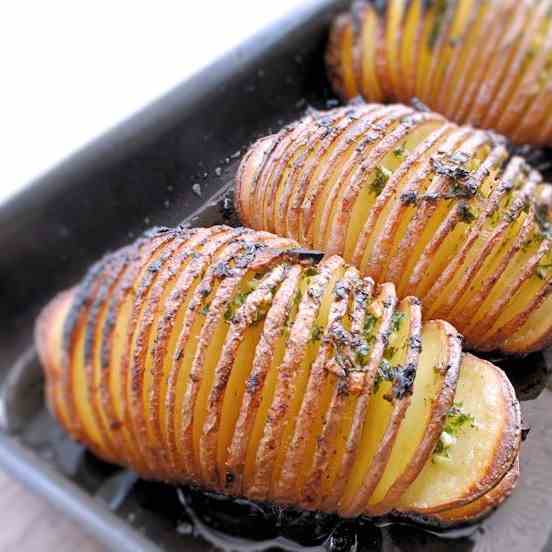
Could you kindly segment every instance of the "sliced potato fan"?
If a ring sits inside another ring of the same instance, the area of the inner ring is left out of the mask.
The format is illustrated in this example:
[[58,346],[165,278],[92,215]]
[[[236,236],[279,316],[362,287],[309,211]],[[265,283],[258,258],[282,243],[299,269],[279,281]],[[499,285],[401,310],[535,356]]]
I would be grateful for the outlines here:
[[[43,312],[36,326],[36,343],[45,370],[49,407],[66,430],[106,460],[131,467],[143,476],[177,483],[186,482],[233,495],[353,516],[397,512],[449,524],[479,516],[504,499],[515,483],[520,436],[519,406],[501,370],[472,356],[462,356],[460,337],[448,322],[422,322],[420,301],[409,296],[399,302],[393,284],[378,285],[336,256],[328,256],[316,265],[290,240],[264,232],[220,226],[207,229],[159,229],[97,263],[79,285],[57,296]],[[419,125],[434,128],[437,120],[429,115]]]
[[417,112],[403,105],[355,104],[325,112],[310,111],[303,119],[253,145],[243,160],[237,176],[235,202],[242,221],[249,226],[287,236],[308,247],[339,255],[377,282],[394,282],[399,297],[416,296],[424,302],[426,318],[442,318],[454,324],[474,349],[524,353],[540,349],[552,343],[552,197],[548,184],[518,156],[509,159],[505,148],[496,135],[468,127],[458,127],[432,112]]
[[326,58],[329,77],[336,92],[346,100],[360,95],[368,101],[379,102],[390,100],[408,103],[415,97],[434,110],[457,122],[495,130],[511,138],[514,143],[552,145],[552,1],[486,0],[393,0],[381,1],[355,0],[350,11],[339,15],[332,25]]

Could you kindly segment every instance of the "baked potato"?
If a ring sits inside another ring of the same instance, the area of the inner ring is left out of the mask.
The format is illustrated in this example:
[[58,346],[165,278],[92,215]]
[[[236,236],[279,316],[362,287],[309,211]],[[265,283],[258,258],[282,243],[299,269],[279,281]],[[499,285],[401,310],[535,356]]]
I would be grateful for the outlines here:
[[77,286],[61,293],[43,310],[36,324],[36,345],[44,368],[49,407],[66,431],[104,459],[130,467],[144,477],[179,483],[187,482],[232,495],[346,515],[379,515],[394,511],[443,523],[455,523],[482,515],[506,497],[515,483],[520,439],[520,409],[512,388],[500,369],[461,351],[461,338],[451,325],[440,320],[422,323],[420,302],[411,296],[398,301],[393,284],[375,284],[337,256],[318,257],[289,239],[247,229],[219,226],[197,229],[156,229],[127,247],[100,260]]
[[340,255],[378,283],[390,281],[396,285],[399,297],[414,295],[422,300],[428,318],[446,319],[465,335],[469,347],[480,350],[501,350],[508,353],[528,353],[552,343],[552,228],[550,187],[519,157],[508,158],[507,150],[495,134],[465,126],[460,127],[431,112],[418,112],[404,105],[354,104],[321,113],[310,109],[304,118],[274,134],[256,142],[243,159],[236,181],[235,205],[243,224],[296,239],[301,245]]
[[336,92],[343,98],[348,99],[360,95],[372,102],[395,101],[409,103],[414,96],[431,108],[458,123],[467,123],[480,128],[493,129],[507,136],[515,143],[552,145],[552,4],[551,0],[531,1],[507,0],[412,0],[354,1],[350,11],[337,17],[331,29],[326,58],[329,77]]

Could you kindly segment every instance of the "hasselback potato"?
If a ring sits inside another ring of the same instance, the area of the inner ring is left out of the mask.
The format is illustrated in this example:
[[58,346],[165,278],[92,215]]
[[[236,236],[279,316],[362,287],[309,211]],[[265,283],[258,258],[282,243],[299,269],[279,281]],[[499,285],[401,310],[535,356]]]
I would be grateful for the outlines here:
[[44,310],[36,325],[36,343],[45,371],[49,406],[62,425],[76,438],[109,461],[129,466],[145,477],[175,482],[188,482],[229,494],[353,516],[396,511],[449,523],[475,518],[503,501],[517,480],[521,414],[512,388],[500,369],[471,355],[462,356],[460,336],[446,321],[421,322],[421,303],[410,296],[399,302],[392,284],[376,285],[336,256],[321,258],[297,247],[296,242],[264,232],[218,226],[206,229],[158,229],[97,263],[79,285],[58,295]]
[[293,238],[305,246],[340,255],[378,283],[388,281],[395,283],[400,298],[411,294],[422,299],[427,317],[449,320],[465,337],[470,348],[523,353],[543,348],[552,341],[552,227],[550,215],[550,188],[519,156],[509,159],[505,147],[493,133],[455,125],[432,112],[418,112],[404,105],[354,104],[324,112],[309,111],[303,119],[254,144],[243,160],[237,176],[235,203],[243,224]]
[[326,57],[329,77],[336,91],[345,99],[360,95],[370,102],[397,101],[408,103],[414,96],[434,110],[457,122],[495,130],[511,138],[513,142],[552,145],[552,2],[548,0],[411,0],[363,1],[354,1],[350,11],[339,16],[332,26]]

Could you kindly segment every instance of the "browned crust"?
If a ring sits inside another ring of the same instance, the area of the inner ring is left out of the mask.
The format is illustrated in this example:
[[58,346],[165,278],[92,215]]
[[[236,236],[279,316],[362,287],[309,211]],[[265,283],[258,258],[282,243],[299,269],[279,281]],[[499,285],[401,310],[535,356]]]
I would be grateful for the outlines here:
[[306,243],[314,245],[314,224],[318,201],[336,168],[338,161],[350,146],[351,142],[366,134],[359,145],[362,150],[369,144],[378,139],[380,133],[374,128],[385,114],[385,109],[378,105],[375,109],[363,110],[356,107],[354,109],[360,120],[356,124],[351,118],[351,125],[346,127],[343,132],[339,134],[328,149],[324,163],[317,173],[312,175],[304,200],[301,206],[301,213],[304,235],[300,238]]
[[[313,426],[319,405],[321,393],[330,373],[327,368],[327,364],[331,362],[333,346],[331,341],[330,334],[336,325],[342,325],[343,320],[347,313],[349,300],[353,285],[353,280],[358,277],[358,270],[350,267],[341,279],[335,282],[333,299],[328,318],[316,359],[313,363],[301,407],[297,417],[294,422],[295,426],[293,435],[287,449],[279,478],[275,485],[272,493],[276,500],[291,503],[297,503],[301,494],[298,481],[301,471],[308,467],[304,464],[310,460],[304,456],[309,437],[313,430]],[[338,378],[344,379],[348,378],[348,374],[338,375]],[[334,292],[337,288],[341,291],[338,295]]]
[[[247,450],[250,435],[261,400],[264,387],[264,383],[272,362],[276,342],[280,337],[291,310],[302,272],[300,266],[293,266],[289,270],[285,280],[276,293],[271,307],[267,315],[262,334],[257,346],[250,374],[245,388],[239,415],[234,430],[226,461],[225,491],[231,494],[239,494],[248,492],[242,488],[244,468]],[[229,473],[231,477],[226,477]]]
[[[303,165],[297,173],[294,179],[294,186],[285,212],[287,219],[287,230],[286,235],[293,236],[302,236],[302,209],[303,203],[307,195],[313,175],[319,166],[321,161],[328,153],[334,142],[358,119],[358,115],[355,109],[348,108],[343,111],[343,115],[332,129],[322,127],[320,136],[312,146],[310,152]],[[377,109],[375,106],[367,107],[366,112]]]
[[[429,169],[426,164],[427,157],[450,133],[454,131],[455,126],[448,124],[444,124],[433,132],[410,153],[390,179],[396,179],[397,183],[409,174],[414,175],[411,181],[409,181],[406,192],[417,192],[419,187],[424,180],[430,174]],[[386,270],[386,277],[391,281],[397,282],[401,274],[408,259],[408,253],[412,246],[412,232],[421,229],[421,222],[419,228],[412,228],[413,222],[411,221],[405,234],[398,245],[396,250],[389,260]],[[356,247],[354,257],[359,263],[362,258],[362,251],[360,247]],[[406,208],[404,205],[400,210],[403,214]],[[392,190],[394,187],[390,185],[387,189]],[[386,193],[385,189],[382,195]]]
[[[401,398],[396,399],[393,394],[393,408],[384,435],[359,488],[349,504],[340,503],[339,513],[347,517],[359,515],[365,512],[371,513],[371,508],[368,504],[369,500],[381,479],[388,463],[403,420],[410,405],[412,396],[409,391]],[[422,320],[420,304],[418,300],[413,298],[405,298],[401,303],[401,310],[409,310],[409,332],[406,342],[407,348],[404,365],[417,370],[421,351],[421,342]]]
[[123,425],[131,436],[136,452],[137,457],[146,465],[148,471],[154,472],[155,468],[151,463],[144,449],[145,445],[142,441],[142,436],[137,434],[132,415],[132,397],[133,389],[136,385],[133,372],[133,361],[135,355],[139,355],[144,345],[137,333],[137,329],[140,323],[148,296],[158,277],[165,269],[175,251],[181,243],[175,232],[171,232],[172,239],[168,240],[147,263],[147,267],[140,279],[134,282],[132,309],[125,332],[126,347],[123,353],[120,366],[122,377],[122,386],[117,399],[122,404],[123,418]]
[[124,271],[128,265],[132,251],[132,247],[127,247],[114,254],[113,261],[106,271],[105,277],[91,306],[89,315],[85,330],[84,343],[84,367],[90,405],[95,424],[101,437],[102,446],[105,450],[105,456],[113,460],[118,459],[119,454],[116,446],[111,438],[111,433],[104,421],[104,415],[107,420],[107,415],[103,413],[100,399],[101,391],[100,386],[96,387],[96,379],[100,379],[95,373],[102,370],[100,359],[101,347],[101,328],[98,320],[107,312],[108,299]]
[[[533,312],[535,312],[548,298],[552,293],[552,282],[542,286],[538,293],[530,301],[523,310],[519,312],[498,329],[488,338],[489,342],[485,346],[489,350],[501,348],[503,343],[519,329],[523,326]],[[523,352],[531,352],[534,350],[538,350],[536,346],[538,344],[533,344],[529,341],[525,346]],[[547,333],[552,330],[552,321],[547,326]],[[546,250],[550,250],[552,242],[548,241]]]
[[474,501],[461,507],[432,514],[428,517],[436,521],[442,526],[451,526],[468,522],[473,522],[484,517],[500,506],[511,494],[517,485],[520,476],[519,457],[517,456],[512,467],[500,482],[491,490]]
[[506,376],[499,368],[488,362],[466,353],[463,357],[467,357],[472,361],[485,364],[487,369],[493,370],[497,377],[497,382],[503,393],[503,406],[506,413],[504,427],[501,438],[495,445],[494,451],[489,470],[481,479],[475,482],[458,498],[431,508],[417,509],[412,509],[412,513],[433,514],[460,507],[473,502],[497,486],[512,467],[517,458],[521,442],[521,410],[513,388]]
[[[302,491],[301,505],[307,509],[318,509],[323,498],[321,491],[323,477],[328,469],[335,443],[336,435],[343,418],[343,409],[345,402],[351,393],[358,393],[356,388],[363,378],[362,373],[352,373],[346,378],[340,377],[336,378],[332,397],[324,419],[320,435],[317,439],[312,465],[306,477],[304,487]],[[354,272],[352,283],[351,335],[355,338],[361,335],[367,314],[367,306],[372,297],[374,282],[370,278],[362,279]],[[325,506],[332,510],[336,510],[337,504]]]
[[[455,203],[451,208],[421,252],[408,278],[406,293],[417,293],[427,273],[429,266],[434,259],[444,241],[455,228],[460,220],[459,203]],[[490,139],[489,135],[472,129],[468,127],[459,127],[460,141],[453,145],[451,139],[449,150],[444,145],[441,149],[446,155],[464,151],[471,158],[476,152],[479,147],[489,143]],[[438,202],[428,201],[416,214],[413,226],[419,237],[429,223],[438,206]],[[452,180],[445,176],[437,176],[430,184],[426,192],[429,196],[436,195],[440,197],[445,193]],[[478,189],[481,182],[486,176],[486,167],[476,172],[473,178],[474,189]],[[421,297],[428,305],[432,306],[432,299],[426,299],[425,292]]]
[[100,329],[99,357],[100,370],[99,395],[100,407],[104,413],[109,425],[108,429],[111,440],[118,443],[119,455],[125,457],[125,464],[136,466],[143,469],[140,459],[135,458],[130,435],[122,420],[116,413],[115,404],[118,398],[113,396],[110,379],[113,365],[120,361],[112,357],[115,332],[117,327],[121,333],[126,329],[119,327],[119,319],[120,309],[128,294],[132,292],[132,288],[135,277],[146,264],[155,250],[163,245],[170,236],[163,236],[154,240],[140,239],[134,244],[129,252],[129,259],[121,276],[107,298],[106,315]]
[[[477,37],[473,42],[465,57],[463,78],[449,91],[450,95],[447,101],[447,110],[453,120],[466,121],[464,111],[473,104],[473,93],[477,91],[481,84],[479,80],[487,74],[489,61],[497,54],[494,49],[504,30],[501,24],[491,24],[500,18],[496,10],[489,10],[483,16],[478,9],[477,19],[485,18],[482,24]],[[474,9],[472,6],[472,18]]]
[[163,388],[163,378],[168,379],[170,373],[164,374],[164,364],[168,354],[174,356],[174,351],[167,351],[170,337],[175,329],[175,324],[178,314],[186,303],[189,292],[193,288],[193,284],[197,279],[210,260],[213,252],[235,237],[235,231],[223,226],[200,230],[188,243],[188,253],[191,259],[179,274],[172,290],[166,300],[158,319],[152,353],[153,360],[152,367],[154,383],[150,391],[149,400],[151,404],[151,418],[149,422],[153,438],[152,445],[157,451],[157,460],[163,467],[165,471],[175,477],[178,469],[172,461],[165,438],[166,432],[161,422],[161,408],[165,408],[165,397],[161,395]]
[[215,369],[213,381],[207,400],[207,410],[199,444],[199,454],[203,480],[207,486],[223,489],[225,478],[223,474],[219,474],[217,467],[217,447],[218,431],[221,423],[222,405],[224,396],[238,348],[244,339],[246,330],[255,322],[255,316],[261,306],[266,305],[271,306],[274,295],[287,274],[288,264],[281,264],[270,270],[271,261],[267,259],[266,266],[257,268],[256,270],[269,270],[260,282],[257,288],[247,297],[246,301],[237,311],[232,321]]
[[[244,252],[247,245],[247,238],[254,237],[254,231],[235,240],[224,248],[215,263],[210,264],[198,288],[198,292],[191,299],[187,308],[186,318],[179,337],[177,351],[183,351],[190,341],[192,326],[200,309],[208,300],[210,304],[193,349],[194,354],[181,406],[174,404],[174,396],[172,406],[175,412],[169,411],[169,426],[173,428],[170,440],[174,454],[178,457],[177,465],[183,465],[192,480],[200,480],[201,474],[195,458],[193,438],[193,426],[195,405],[204,376],[203,364],[213,331],[221,321],[224,313],[234,295],[245,272],[243,268],[234,268],[235,260]],[[217,269],[218,265],[230,267],[230,273],[219,278]],[[177,415],[180,420],[180,428],[178,433],[175,426]]]
[[158,319],[160,301],[167,287],[173,284],[179,269],[189,256],[190,239],[197,232],[185,231],[176,238],[174,246],[170,251],[166,261],[160,266],[156,277],[146,295],[137,320],[134,336],[136,344],[131,353],[129,371],[130,384],[128,392],[128,408],[132,430],[137,438],[141,453],[149,465],[152,471],[158,470],[162,463],[157,452],[157,448],[151,445],[149,438],[147,421],[145,416],[144,391],[145,364],[147,357],[154,352],[150,349],[150,335]]
[[437,396],[433,402],[425,434],[422,441],[403,472],[391,486],[380,503],[375,505],[370,509],[373,514],[381,515],[391,510],[399,501],[402,495],[419,474],[433,452],[442,432],[444,421],[450,408],[453,404],[459,374],[462,355],[462,339],[451,325],[442,321],[434,321],[428,323],[434,323],[439,325],[446,336],[448,357],[444,371],[444,376]]
[[[373,276],[376,281],[382,281],[385,269],[385,259],[392,258],[394,253],[391,248],[395,240],[395,234],[401,220],[401,215],[406,211],[408,207],[404,202],[395,200],[393,203],[380,231],[381,239],[374,239],[374,244],[369,258],[364,260],[364,270]],[[376,226],[381,210],[386,206],[383,201],[373,210],[374,218],[371,217],[366,223],[362,233],[364,239],[366,239],[372,234]],[[438,204],[428,201],[418,208],[417,214],[421,211],[426,222],[430,219]],[[427,191],[428,194],[442,194],[446,188],[446,179],[441,177],[434,183],[432,183]],[[422,180],[415,180],[415,184],[423,183],[425,179],[431,172],[424,176],[423,171],[417,175]],[[401,178],[407,173],[401,171],[402,167],[393,174],[399,173],[399,178]],[[408,165],[408,160],[402,165]],[[389,180],[393,180],[393,175]],[[372,224],[368,221],[373,220]],[[383,198],[387,200],[390,198]]]
[[388,339],[391,328],[392,317],[397,301],[395,290],[393,284],[383,284],[378,287],[375,298],[369,308],[381,308],[381,314],[376,336],[369,360],[363,374],[364,380],[361,384],[361,391],[354,410],[353,419],[342,460],[338,469],[338,474],[330,494],[322,500],[322,507],[339,504],[345,488],[348,478],[358,454],[359,442],[361,438],[364,424],[366,420],[366,411],[374,390],[374,385],[377,373]]
[[[552,327],[548,327],[539,334],[533,335],[531,339],[524,339],[516,333],[504,341],[501,345],[502,350],[508,353],[517,354],[522,354],[542,350],[552,345]],[[550,297],[550,293],[548,293],[547,297],[543,299],[543,303]],[[526,324],[530,321],[530,317],[529,317],[524,324]],[[520,330],[524,329],[522,324],[519,329]],[[513,347],[511,341],[515,341]]]
[[89,306],[94,297],[102,277],[102,271],[107,260],[105,257],[92,266],[76,289],[73,295],[73,300],[63,321],[60,384],[58,398],[64,402],[64,406],[67,411],[67,420],[69,431],[77,440],[83,440],[87,437],[74,400],[73,385],[73,367],[76,363],[76,356],[79,352],[74,350],[79,336],[84,330],[87,318]]
[[[517,80],[523,69],[527,71],[524,67],[527,57],[531,55],[531,43],[542,18],[542,12],[540,16],[534,13],[532,7],[530,7],[529,17],[525,19],[523,33],[521,33],[521,41],[512,50],[507,69],[495,94],[483,120],[483,124],[487,125],[491,128],[496,128],[501,131],[506,131],[508,127],[503,127],[502,120],[516,91],[515,85]],[[536,10],[545,10],[546,2],[540,2]]]
[[324,260],[319,267],[320,271],[318,275],[313,277],[309,293],[305,293],[301,300],[296,318],[290,331],[290,335],[284,358],[278,372],[277,384],[272,403],[270,407],[264,432],[256,452],[254,475],[248,491],[249,496],[261,500],[269,497],[272,474],[278,451],[278,447],[283,430],[293,389],[296,374],[305,354],[306,345],[309,340],[312,326],[319,309],[321,297],[334,270],[344,262],[338,257],[332,257]]
[[308,139],[313,130],[314,116],[309,114],[299,121],[298,126],[282,139],[272,153],[266,164],[260,184],[257,189],[257,198],[253,213],[253,217],[258,221],[262,221],[259,227],[270,231],[274,231],[274,207],[276,195],[278,191],[281,179],[289,164],[300,148],[302,148]]
[[[193,440],[195,407],[205,373],[204,366],[205,358],[214,330],[223,320],[224,314],[239,287],[242,279],[249,270],[259,270],[282,256],[282,247],[289,246],[294,242],[269,234],[256,231],[249,240],[232,244],[228,247],[222,260],[208,268],[203,284],[211,293],[210,305],[198,337],[188,381],[180,410],[181,426],[177,442],[177,448],[186,465],[192,467],[192,479],[203,480],[206,475],[199,465],[201,458],[199,453],[196,459],[195,447],[200,445]],[[225,276],[217,288],[214,280],[221,277],[217,274],[217,268],[221,263],[232,264],[231,274]],[[223,387],[215,388],[211,400],[222,400]],[[251,254],[250,246],[261,246]],[[209,431],[210,420],[206,420],[206,430]],[[216,473],[212,473],[213,481],[216,477]],[[206,394],[209,398],[209,389]]]
[[[366,175],[374,169],[378,161],[385,155],[389,142],[396,143],[408,131],[408,124],[401,123],[403,117],[413,125],[417,124],[420,119],[419,115],[413,114],[410,120],[405,117],[412,112],[409,108],[399,105],[394,105],[385,109],[380,119],[373,126],[371,132],[364,132],[359,145],[354,149],[353,153],[343,160],[343,165],[340,169],[336,180],[337,184],[332,187],[328,192],[325,203],[322,207],[320,234],[320,241],[324,243],[327,254],[339,254],[343,252],[333,243],[331,230],[341,233],[346,226],[340,226],[337,217],[335,225],[331,215],[336,201],[344,188],[346,192],[343,208],[351,207],[356,198]],[[324,236],[328,233],[330,239],[325,240]],[[350,145],[346,143],[345,154]]]
[[[424,301],[429,305],[434,305],[437,301],[457,270],[461,267],[472,246],[479,236],[489,210],[492,210],[493,202],[497,205],[501,198],[503,189],[499,185],[499,192],[495,195],[492,190],[489,200],[474,200],[476,210],[481,210],[477,221],[466,228],[460,246],[454,255],[447,261],[447,265],[442,272],[435,280],[424,295]],[[472,276],[477,272],[487,258],[487,254],[492,248],[488,240],[486,249],[480,255],[473,264],[462,273],[462,278],[455,289],[446,297],[445,306],[440,305],[435,309],[429,309],[428,313],[429,317],[438,316],[444,316],[453,301],[457,301],[462,293],[472,280]],[[500,165],[507,152],[501,146],[492,150],[482,163],[473,178],[474,188],[479,189],[493,168]],[[450,210],[448,215],[436,231],[434,237],[428,245],[429,249],[436,244],[441,245],[448,235],[461,222],[461,218],[458,207],[464,204],[460,203]],[[486,140],[484,138],[469,154],[475,154],[477,149],[485,144]],[[439,255],[438,247],[432,251],[434,255]],[[468,150],[461,147],[460,152]]]
[[[436,206],[430,201],[423,201],[410,220],[393,258],[397,259],[396,265],[392,259],[391,270],[396,274],[397,282],[399,279],[399,275],[404,269],[414,244],[419,240]],[[434,192],[436,186],[441,186],[445,183],[440,177],[432,187],[432,179],[435,175],[432,165],[426,154],[422,159],[417,170],[415,165],[412,169],[413,173],[406,188],[405,193],[412,192],[416,194]],[[439,145],[439,151],[445,154],[449,154],[471,134],[470,129],[459,127],[448,126],[441,135],[437,136],[435,145]],[[352,261],[357,264],[362,261],[364,254],[364,248],[359,244],[365,244],[369,237],[370,229],[374,226],[376,221],[371,222],[367,221],[364,226]],[[410,277],[404,290],[400,289],[402,294],[410,294],[415,287],[419,278],[414,266],[411,271]],[[425,153],[432,153],[433,147]],[[421,254],[419,259],[423,258]]]
[[[360,157],[361,162],[355,164],[356,159],[352,156],[346,173],[348,177],[353,171],[354,177],[345,181],[347,186],[343,195],[338,201],[336,213],[332,222],[333,230],[327,243],[326,247],[328,251],[342,253],[345,246],[345,240],[351,211],[357,198],[366,174],[370,174],[375,168],[378,162],[382,160],[394,147],[416,129],[429,122],[439,120],[439,116],[423,113],[416,114],[405,108],[404,111],[395,112],[393,119],[398,125],[390,132],[366,154]],[[402,167],[405,163],[393,174],[386,183],[384,188],[376,200],[371,213],[380,213],[380,207],[393,193],[404,174]],[[372,275],[376,280],[377,276]]]
[[[481,303],[491,292],[511,263],[511,261],[522,247],[530,235],[533,225],[532,219],[527,217],[508,249],[507,254],[503,255],[502,259],[494,273],[487,277],[481,286],[480,290],[473,298],[468,301],[466,305],[468,313],[472,313],[463,327],[465,333],[470,341],[476,342],[492,325],[496,319],[500,310],[506,302],[507,298],[501,298],[490,306],[484,317],[478,320],[474,317]],[[519,209],[523,208],[524,203],[519,203]],[[509,219],[505,219],[506,227]],[[518,210],[518,206],[515,205],[516,212]]]
[[[523,163],[520,158],[513,158],[508,164],[498,186],[495,187],[476,224],[467,239],[464,246],[460,249],[455,258],[451,260],[451,264],[460,262],[460,256],[464,254],[464,249],[474,241],[489,217],[493,216],[498,210],[500,202],[509,190],[513,190],[517,180],[521,173]],[[523,190],[519,192],[513,200],[511,208],[507,211],[489,237],[481,255],[485,259],[504,237],[512,221],[516,218],[526,202],[526,196],[532,187],[532,183],[530,179],[523,185]],[[474,316],[476,311],[506,267],[507,259],[512,253],[512,251],[505,259],[497,271],[486,279],[479,292],[472,293],[472,297],[464,304],[460,313],[455,313],[456,305],[451,305],[449,312],[454,313],[454,320],[460,322],[463,328],[467,328]],[[482,267],[484,260],[475,262]],[[448,313],[443,308],[441,312]]]
[[[273,212],[273,217],[275,220],[275,232],[281,235],[294,235],[288,231],[289,217],[291,212],[290,199],[293,194],[298,183],[305,182],[305,177],[301,178],[301,174],[306,166],[308,170],[313,170],[315,166],[312,159],[320,160],[318,151],[333,133],[330,129],[336,130],[342,126],[341,123],[350,119],[346,114],[349,110],[345,108],[334,110],[329,118],[328,124],[323,124],[313,125],[313,131],[306,138],[303,145],[304,149],[303,153],[297,156],[293,162],[292,166],[288,168],[286,177],[284,181],[280,183],[279,189],[281,189],[279,201],[274,201]],[[312,163],[307,163],[310,159]]]
[[[502,25],[497,25],[497,27],[502,27],[503,31],[501,38],[496,44],[497,48],[502,54],[493,57],[492,63],[480,86],[479,91],[473,99],[473,105],[469,116],[472,123],[477,126],[481,126],[481,123],[487,112],[490,104],[496,96],[497,90],[504,79],[504,74],[508,71],[512,57],[516,51],[517,47],[517,40],[522,36],[524,28],[526,24],[525,17],[528,8],[528,4],[524,2],[517,2],[513,0],[517,8],[517,13],[511,17],[507,29]],[[478,16],[478,8],[475,4],[472,12],[474,16]],[[446,94],[442,91],[443,101],[446,102]],[[440,110],[440,105],[436,107]]]

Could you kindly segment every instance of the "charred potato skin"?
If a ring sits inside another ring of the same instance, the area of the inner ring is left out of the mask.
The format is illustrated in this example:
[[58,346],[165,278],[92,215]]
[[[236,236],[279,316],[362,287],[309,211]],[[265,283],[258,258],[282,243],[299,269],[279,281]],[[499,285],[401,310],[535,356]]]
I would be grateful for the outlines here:
[[455,122],[495,130],[508,137],[515,143],[527,143],[544,146],[552,144],[552,124],[548,121],[552,103],[550,61],[552,48],[551,1],[529,3],[510,0],[436,2],[392,0],[380,4],[366,0],[356,0],[349,11],[337,16],[332,25],[326,51],[326,64],[328,76],[336,93],[345,100],[362,95],[368,102],[397,101],[408,103],[415,97],[419,98],[424,104]]
[[[410,297],[398,302],[393,284],[378,285],[336,256],[327,257],[318,265],[295,253],[297,243],[265,232],[217,227],[207,229],[159,229],[100,261],[78,286],[61,293],[40,313],[35,332],[37,349],[45,370],[49,406],[63,427],[102,458],[131,467],[145,477],[177,483],[188,482],[229,494],[338,513],[344,516],[393,512],[401,495],[430,459],[451,403],[462,358],[457,334],[445,322],[431,322],[442,337],[434,345],[443,353],[447,365],[420,442],[404,470],[398,473],[383,501],[371,509],[366,504],[386,468],[396,438],[407,415],[423,347],[420,301]],[[491,454],[491,473],[476,482],[449,508],[415,514],[450,523],[475,517],[498,503],[512,490],[519,442],[517,401],[505,379],[501,391],[509,408]],[[398,364],[389,381],[390,418],[381,442],[375,442],[375,455],[351,501],[342,503],[344,485],[362,454],[360,446],[368,405],[376,399],[375,380],[390,341],[403,348],[404,367]],[[345,421],[341,415],[348,400],[354,407],[346,445],[335,468],[335,483],[325,495],[320,484],[328,469]],[[257,442],[253,442],[252,432],[265,393],[268,398],[266,424]],[[370,344],[359,361],[356,350],[370,335]],[[239,403],[233,408],[224,395],[239,392]],[[251,477],[243,478],[252,445]],[[235,359],[247,353],[248,365],[236,366]],[[408,327],[401,333],[402,312],[407,312]],[[222,335],[222,348],[213,352],[210,347]],[[255,351],[239,349],[252,338]],[[282,360],[274,364],[277,348],[281,348]],[[225,438],[229,446],[221,451],[219,440]],[[179,389],[175,385],[187,373]],[[92,384],[101,381],[99,392]]]
[[[464,336],[470,349],[525,354],[552,344],[552,316],[547,316],[552,294],[552,197],[539,174],[518,157],[509,159],[502,140],[492,133],[454,125],[437,115],[395,105],[357,104],[327,112],[311,112],[293,125],[293,131],[285,130],[254,143],[242,162],[236,178],[236,206],[243,223],[258,229],[272,230],[276,221],[272,207],[283,194],[294,199],[279,204],[277,230],[305,246],[341,256],[379,284],[389,280],[397,286],[399,297],[418,296],[426,306],[426,317],[450,321]],[[333,138],[317,148],[314,144],[299,165],[306,169],[283,178],[277,166],[282,156],[274,154],[275,148],[289,149],[290,160],[303,147],[290,140],[290,132],[305,134],[322,126]],[[309,169],[317,161],[316,170]]]

